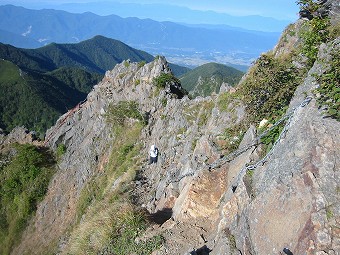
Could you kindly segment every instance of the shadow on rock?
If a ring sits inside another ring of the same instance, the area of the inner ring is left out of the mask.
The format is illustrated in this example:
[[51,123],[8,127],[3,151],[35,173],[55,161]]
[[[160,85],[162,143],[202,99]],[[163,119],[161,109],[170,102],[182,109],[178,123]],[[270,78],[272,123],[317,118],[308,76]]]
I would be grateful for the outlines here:
[[162,224],[171,218],[173,213],[172,208],[165,208],[161,210],[156,212],[157,213],[149,214],[147,217],[149,221],[158,224]]
[[192,255],[209,255],[212,250],[211,250],[205,245],[200,248],[189,253]]

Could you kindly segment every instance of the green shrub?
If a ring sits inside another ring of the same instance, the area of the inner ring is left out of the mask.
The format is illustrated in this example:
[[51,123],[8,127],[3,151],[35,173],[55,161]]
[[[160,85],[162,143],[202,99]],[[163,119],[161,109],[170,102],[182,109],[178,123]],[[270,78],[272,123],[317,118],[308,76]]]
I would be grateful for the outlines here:
[[219,94],[217,102],[218,109],[221,111],[227,112],[228,108],[228,106],[232,100],[232,94],[228,93],[230,92],[224,92],[226,93]]
[[339,121],[340,119],[340,53],[334,50],[331,55],[332,56],[329,70],[322,74],[317,79],[320,84],[319,88],[314,93],[319,94],[317,98],[317,102],[319,106],[325,106],[327,115]]
[[302,52],[308,59],[308,62],[309,66],[312,66],[316,59],[320,44],[327,41],[329,38],[329,30],[330,23],[328,18],[322,18],[316,17],[306,23],[304,27],[304,29],[301,35],[302,39],[303,39]]
[[128,144],[123,144],[118,150],[118,155],[116,161],[117,159],[117,164],[121,165],[126,159],[126,156],[132,151],[133,151],[135,144],[133,143],[126,143]]
[[[218,95],[217,106],[220,111],[227,112],[231,110],[232,111],[234,111],[235,106],[239,105],[240,102],[239,101],[240,96],[238,92],[232,93],[226,92]],[[231,102],[232,104],[232,109],[228,109],[228,108]]]
[[[317,79],[321,86],[315,91],[318,95],[317,100],[318,106],[326,106],[326,112],[329,116],[338,120],[340,119],[340,115],[339,111],[340,107],[340,88],[339,84],[340,80],[340,71],[339,67],[340,61],[339,59],[340,55],[337,51],[332,52],[332,57],[330,69],[319,77]],[[340,25],[339,21],[334,21],[332,25],[328,17],[324,18],[320,17],[315,17],[306,23],[305,29],[301,36],[303,40],[302,53],[307,56],[309,65],[312,65],[316,59],[320,44],[327,42],[339,36],[340,32]],[[302,9],[306,9],[312,11],[316,11],[319,5],[311,0],[298,1]]]
[[200,128],[207,124],[208,120],[211,115],[212,110],[214,106],[214,102],[210,101],[203,103],[198,117],[198,121],[197,123],[199,128]]
[[77,200],[76,212],[78,223],[81,219],[82,215],[86,212],[87,208],[91,205],[93,201],[102,199],[103,194],[102,194],[104,186],[100,186],[100,182],[98,178],[97,180],[94,178],[88,182],[82,190],[79,197],[78,202]]
[[17,153],[10,163],[0,171],[0,226],[0,254],[9,254],[12,248],[20,239],[23,230],[25,229],[27,222],[35,211],[38,203],[44,196],[47,191],[49,181],[54,172],[53,166],[54,162],[52,155],[48,152],[36,147],[32,145],[15,145]]
[[239,146],[242,140],[245,133],[245,129],[242,122],[229,128],[226,128],[223,134],[223,137],[226,142],[223,148],[221,149],[227,150],[229,153],[235,151]]
[[301,11],[302,10],[307,10],[311,12],[311,13],[316,11],[320,5],[312,0],[299,0],[295,2],[300,6]]
[[340,36],[340,20],[335,20],[335,22],[334,20],[329,28],[329,35],[330,39],[334,39]]
[[114,125],[123,126],[126,119],[129,118],[135,119],[140,121],[142,123],[147,125],[145,117],[141,114],[138,108],[138,104],[134,101],[121,101],[117,103],[119,104],[111,105],[109,106],[108,111],[106,115],[107,121],[108,121]]
[[197,143],[199,139],[197,138],[196,138],[192,140],[191,143],[191,150],[194,150],[196,147]]
[[261,142],[264,146],[264,151],[266,155],[272,148],[275,142],[279,137],[284,127],[284,123],[280,123],[282,124],[278,125],[275,127],[267,134],[261,138]]
[[334,214],[331,208],[331,206],[327,206],[326,209],[326,216],[327,220],[331,220],[334,216]]
[[167,104],[167,99],[166,98],[162,98],[161,101],[162,106],[165,107]]
[[58,144],[56,151],[57,159],[60,159],[65,153],[67,148],[66,148],[65,144],[59,143],[61,144]]
[[250,122],[258,122],[264,118],[269,119],[274,119],[281,116],[289,103],[293,95],[296,88],[302,80],[302,75],[304,74],[304,70],[300,70],[294,67],[291,61],[293,60],[289,57],[283,58],[276,58],[271,54],[263,54],[256,62],[250,71],[245,81],[241,85],[239,92],[244,103],[246,103],[246,109],[248,116]]
[[161,88],[165,88],[167,84],[171,84],[172,82],[176,83],[180,83],[180,82],[173,74],[169,73],[162,73],[162,74],[154,78],[153,79],[153,83],[156,87]]
[[138,63],[138,68],[139,68],[143,67],[146,63],[146,61],[142,61]]
[[136,79],[138,80],[135,80],[135,86],[139,85],[141,83],[140,79]]
[[121,73],[118,75],[119,79],[123,79],[125,77],[126,73]]
[[227,238],[229,247],[232,253],[233,252],[237,250],[237,248],[236,239],[234,235],[231,232],[229,228],[225,228],[227,229],[224,229],[224,232]]

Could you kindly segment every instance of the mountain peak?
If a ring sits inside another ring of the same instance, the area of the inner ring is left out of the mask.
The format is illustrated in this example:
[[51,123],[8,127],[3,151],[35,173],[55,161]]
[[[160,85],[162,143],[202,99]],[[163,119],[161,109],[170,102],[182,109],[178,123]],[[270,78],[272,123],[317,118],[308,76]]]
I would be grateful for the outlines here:
[[[77,126],[91,120],[83,118],[81,123],[78,123],[76,115],[88,116],[90,119],[95,115],[101,113],[103,119],[110,105],[125,100],[137,102],[142,111],[147,111],[151,104],[158,104],[162,97],[177,98],[182,98],[186,92],[177,80],[173,75],[164,56],[158,56],[152,62],[148,63],[144,61],[138,62],[133,62],[126,60],[118,64],[111,70],[106,72],[102,81],[98,84],[94,86],[92,91],[88,95],[85,101],[61,116],[54,127],[52,127],[46,134],[47,142],[51,148],[56,148],[60,141],[60,133],[63,133],[65,128],[68,129],[69,121],[65,125],[65,119],[72,119]],[[156,82],[159,77],[159,83]],[[157,92],[157,97],[154,96]],[[76,134],[78,131],[74,131]]]
[[200,66],[194,69],[189,71],[185,74],[180,77],[181,82],[184,88],[189,91],[192,97],[201,96],[209,96],[213,93],[218,93],[222,84],[231,86],[235,86],[240,80],[244,73],[232,67],[216,63],[208,63]]

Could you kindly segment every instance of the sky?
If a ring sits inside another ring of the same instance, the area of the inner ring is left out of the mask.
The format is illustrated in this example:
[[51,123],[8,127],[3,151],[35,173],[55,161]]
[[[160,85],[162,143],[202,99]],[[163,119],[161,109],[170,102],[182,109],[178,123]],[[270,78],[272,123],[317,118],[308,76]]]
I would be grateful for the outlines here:
[[[168,4],[186,7],[195,10],[202,10],[206,11],[209,10],[221,13],[224,13],[236,16],[257,15],[268,17],[272,17],[279,20],[285,20],[294,21],[297,19],[298,7],[295,0],[173,0],[166,2],[162,0],[102,0],[101,1],[112,2],[130,3],[149,4],[155,3],[162,4]],[[32,4],[32,8],[36,8],[40,5],[42,9],[49,4],[52,5],[59,5],[65,3],[75,3],[98,2],[99,1],[87,0],[41,0],[43,1],[35,0],[0,0],[0,4],[12,4],[26,7],[27,8]]]
[[[286,19],[295,20],[297,16],[298,8],[294,0],[172,0],[171,4],[175,5],[184,6],[196,10],[210,10],[218,12],[225,13],[237,16],[254,15],[258,15],[268,17],[274,17],[278,19]],[[164,1],[158,0],[120,0],[120,2],[151,3],[164,3]]]

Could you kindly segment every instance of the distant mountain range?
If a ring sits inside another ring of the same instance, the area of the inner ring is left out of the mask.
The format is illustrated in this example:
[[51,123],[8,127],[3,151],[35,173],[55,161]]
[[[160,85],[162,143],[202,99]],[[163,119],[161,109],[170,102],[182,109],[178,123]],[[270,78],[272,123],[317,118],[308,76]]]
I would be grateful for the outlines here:
[[233,86],[239,82],[242,77],[244,73],[232,67],[231,67],[216,63],[209,63],[198,67],[186,73],[180,77],[181,84],[189,93],[192,97],[201,96],[208,96],[215,92],[218,93],[222,84],[223,83]]
[[[86,97],[87,93],[101,80],[105,71],[113,68],[115,64],[119,63],[126,59],[136,62],[144,61],[148,62],[154,60],[153,56],[145,52],[134,49],[121,42],[101,36],[97,36],[89,40],[76,44],[58,44],[54,43],[38,49],[20,49],[10,45],[0,44],[0,128],[9,131],[14,127],[24,125],[28,128],[36,131],[41,135],[53,124],[60,115],[73,107]],[[188,68],[174,67],[182,73]]]
[[91,38],[96,35],[101,35],[119,40],[135,48],[141,49],[156,55],[164,55],[172,62],[194,66],[201,64],[199,60],[207,62],[216,62],[249,65],[259,54],[268,50],[274,46],[278,39],[279,33],[269,33],[222,27],[193,27],[170,22],[159,22],[148,19],[124,18],[115,15],[99,16],[92,13],[74,14],[63,11],[51,10],[31,10],[11,5],[0,6],[0,38],[1,42],[24,48],[35,48],[52,42],[61,43],[75,43]]
[[[16,0],[4,1],[10,4],[21,6],[32,9],[56,9],[74,13],[82,13],[90,11],[98,15],[109,15],[114,14],[123,17],[137,17],[142,19],[149,18],[158,21],[167,21],[179,23],[194,24],[225,24],[231,27],[236,27],[251,30],[271,32],[280,32],[294,19],[293,15],[288,16],[291,10],[288,6],[286,10],[279,9],[281,14],[274,18],[257,15],[246,15],[246,14],[235,16],[220,12],[212,11],[194,10],[186,7],[180,6],[175,2],[152,3],[146,4],[142,1],[139,3],[130,1],[130,3],[124,3],[120,1],[99,1],[89,0],[83,3],[72,1],[66,3],[61,2],[48,3],[47,1],[31,2],[26,3],[22,0]],[[236,8],[239,9],[253,9],[258,6],[260,10],[262,3],[236,2],[238,3],[229,2],[230,9]],[[285,12],[285,18],[281,15]],[[295,11],[298,12],[298,5]]]
[[88,1],[87,3],[67,3],[58,5],[57,8],[66,11],[80,13],[86,12],[90,10],[99,15],[109,15],[113,13],[122,17],[131,17],[148,18],[159,21],[167,21],[192,24],[227,24],[228,26],[241,28],[249,30],[272,32],[281,32],[287,25],[290,21],[256,15],[240,16],[234,16],[224,13],[220,13],[213,11],[194,10],[184,7],[173,5],[169,2],[165,2],[161,4],[152,3],[148,4],[136,3],[124,3],[101,1],[100,3]]
[[20,66],[20,68],[46,72],[47,71],[51,71],[61,67],[68,67],[79,68],[89,72],[94,72],[103,74],[105,71],[110,70],[118,63],[120,63],[124,60],[129,59],[134,62],[143,61],[149,62],[153,60],[153,56],[143,51],[135,49],[117,40],[111,39],[101,36],[96,36],[91,39],[75,44],[62,44],[52,43],[43,47],[35,49],[19,49],[9,45],[1,45],[0,50],[0,57],[6,59],[10,60]]

